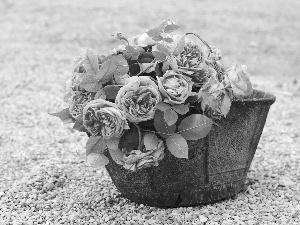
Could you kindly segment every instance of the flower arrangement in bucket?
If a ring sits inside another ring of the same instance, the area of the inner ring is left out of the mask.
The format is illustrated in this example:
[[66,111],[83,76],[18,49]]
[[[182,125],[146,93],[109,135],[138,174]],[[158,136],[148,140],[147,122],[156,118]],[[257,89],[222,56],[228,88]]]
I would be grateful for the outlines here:
[[[127,39],[121,32],[114,35],[117,39],[124,40],[127,44],[120,46],[107,56],[97,54],[89,49],[75,60],[75,66],[72,76],[67,82],[67,92],[64,98],[70,107],[52,115],[60,117],[64,122],[73,122],[75,130],[87,132],[90,136],[86,146],[87,161],[94,166],[105,166],[110,162],[103,153],[107,150],[115,162],[133,171],[152,166],[158,166],[164,156],[164,151],[169,150],[176,158],[188,158],[188,147],[187,140],[197,140],[206,136],[212,128],[212,124],[229,112],[232,99],[247,96],[252,93],[252,87],[248,77],[246,66],[236,64],[227,70],[221,63],[222,58],[219,50],[211,47],[197,34],[189,33],[182,35],[174,34],[180,27],[172,21],[164,21],[163,23],[141,35],[133,37]],[[187,35],[195,35],[205,44],[193,43],[187,39]]]
[[[109,55],[99,55],[89,48],[75,60],[75,66],[72,74],[66,85],[67,92],[64,99],[68,107],[57,113],[51,114],[58,117],[65,123],[74,123],[73,129],[87,133],[89,138],[86,144],[86,155],[88,163],[95,167],[106,166],[110,172],[122,176],[119,180],[130,174],[138,180],[146,176],[138,176],[149,168],[153,168],[151,178],[160,170],[154,170],[164,166],[169,167],[170,161],[163,159],[167,157],[189,160],[189,145],[194,141],[204,140],[215,126],[219,127],[230,111],[233,102],[249,98],[253,93],[246,66],[237,64],[227,68],[223,65],[220,50],[208,45],[198,34],[193,33],[179,34],[179,26],[172,21],[168,20],[142,34],[128,38],[123,33],[118,33],[112,36],[117,39],[126,43],[111,51]],[[152,193],[145,197],[143,192],[143,187],[128,187],[134,201],[152,205],[175,206],[180,205],[177,201],[166,203],[171,197],[165,197],[165,202],[159,203],[163,198],[160,194]],[[207,201],[197,194],[188,199],[196,199],[182,205],[192,205]],[[118,189],[124,189],[132,180],[117,184],[117,179],[112,178]],[[262,120],[257,141],[257,145],[264,123]],[[199,41],[189,41],[189,36],[195,36]],[[164,177],[168,177],[172,172],[168,171]],[[246,168],[250,166],[248,158]],[[214,200],[222,198],[218,195]],[[153,198],[158,202],[152,203]],[[186,186],[180,188],[185,191]],[[150,191],[146,188],[144,192]],[[139,194],[134,192],[140,190]],[[270,101],[275,102],[275,98]]]

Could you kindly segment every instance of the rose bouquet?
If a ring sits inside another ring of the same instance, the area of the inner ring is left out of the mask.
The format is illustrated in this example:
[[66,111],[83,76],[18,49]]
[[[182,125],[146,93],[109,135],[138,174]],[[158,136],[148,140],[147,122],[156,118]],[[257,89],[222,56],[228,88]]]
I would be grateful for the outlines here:
[[[208,45],[199,35],[192,33],[181,34],[176,33],[180,27],[173,22],[168,20],[140,35],[129,38],[118,32],[114,37],[126,43],[111,51],[110,55],[99,55],[89,49],[75,60],[75,66],[71,77],[67,82],[66,87],[67,91],[64,100],[69,106],[58,113],[51,114],[58,117],[65,123],[74,123],[73,129],[87,133],[89,137],[86,146],[87,161],[93,166],[106,166],[110,161],[104,153],[108,151],[112,159],[118,164],[129,170],[135,171],[146,167],[157,166],[163,162],[165,151],[170,151],[176,158],[188,158],[188,141],[204,138],[210,131],[213,125],[218,123],[219,118],[226,116],[230,109],[231,103],[235,98],[242,98],[252,93],[252,87],[249,80],[246,66],[236,64],[226,69],[222,63],[222,57],[219,50]],[[199,43],[188,40],[190,34],[200,39]]]

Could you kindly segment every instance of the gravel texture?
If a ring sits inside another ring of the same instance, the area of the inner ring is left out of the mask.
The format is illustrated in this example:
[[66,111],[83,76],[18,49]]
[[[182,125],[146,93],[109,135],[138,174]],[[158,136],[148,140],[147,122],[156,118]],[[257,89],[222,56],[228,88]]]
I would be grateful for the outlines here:
[[[42,0],[6,1],[0,3],[0,22],[1,26],[0,43],[0,112],[0,225],[19,224],[167,224],[300,224],[300,114],[300,78],[296,73],[300,70],[299,59],[299,52],[294,50],[300,48],[297,33],[300,7],[298,2],[249,0],[238,3],[234,1],[215,1],[213,5],[207,1],[188,1],[184,3],[167,1],[162,4],[158,1],[125,1],[121,3],[110,1],[71,1],[50,1]],[[84,158],[84,146],[87,139],[85,134],[75,132],[68,126],[63,126],[59,120],[47,114],[63,108],[64,79],[71,73],[72,59],[87,47],[106,51],[120,42],[110,41],[110,34],[121,30],[131,35],[143,32],[145,28],[156,25],[165,18],[176,18],[185,31],[193,31],[204,36],[207,41],[222,49],[225,55],[231,58],[235,56],[248,65],[249,71],[256,76],[251,77],[255,88],[275,94],[278,99],[271,108],[264,131],[248,175],[250,184],[245,192],[239,194],[231,199],[208,205],[197,207],[162,209],[136,204],[122,197],[113,184],[105,169],[93,169],[86,165]]]

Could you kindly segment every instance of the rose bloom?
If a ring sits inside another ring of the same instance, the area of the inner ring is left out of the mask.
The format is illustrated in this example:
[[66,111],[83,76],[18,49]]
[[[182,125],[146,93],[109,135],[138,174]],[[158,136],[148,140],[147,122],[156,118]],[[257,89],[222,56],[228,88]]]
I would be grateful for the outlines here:
[[115,101],[119,108],[125,113],[128,120],[132,122],[139,122],[149,120],[153,118],[156,110],[156,104],[161,101],[161,97],[156,84],[150,77],[146,76],[142,76],[140,77],[131,77],[126,80],[125,85],[119,91],[116,97]]
[[86,129],[94,136],[100,136],[106,139],[109,139],[113,137],[120,137],[124,129],[129,129],[125,116],[118,108],[115,104],[102,99],[98,99],[90,102],[84,107],[83,112],[83,124]]
[[124,163],[124,168],[127,169],[134,171],[144,168],[152,166],[158,166],[160,161],[164,158],[164,151],[165,147],[163,141],[159,139],[157,147],[155,149],[147,150],[146,152],[142,152],[139,150],[132,150],[128,156],[124,156],[123,159]]
[[69,111],[73,118],[74,117],[76,120],[78,116],[82,114],[83,110],[83,109],[87,104],[89,102],[93,100],[95,96],[96,93],[94,92],[89,92],[79,87],[73,87],[70,93],[71,95],[69,99]]
[[233,91],[233,95],[236,97],[247,96],[251,95],[252,91],[253,91],[251,83],[248,76],[247,67],[244,65],[242,65],[234,64],[234,66],[228,70],[228,77]]
[[164,102],[174,105],[175,104],[183,104],[185,101],[190,95],[192,90],[192,86],[193,84],[189,77],[179,74],[178,74],[170,70],[168,70],[163,76],[163,77],[158,78],[157,77],[159,90],[164,98]]

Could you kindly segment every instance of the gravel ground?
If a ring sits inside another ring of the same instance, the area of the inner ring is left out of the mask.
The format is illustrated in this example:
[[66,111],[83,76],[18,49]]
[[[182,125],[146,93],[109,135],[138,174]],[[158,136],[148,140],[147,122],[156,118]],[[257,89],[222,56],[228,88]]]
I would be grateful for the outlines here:
[[[295,71],[299,72],[299,52],[294,50],[300,47],[298,30],[299,26],[295,21],[299,21],[299,3],[279,0],[274,5],[272,1],[246,1],[242,3],[217,1],[212,5],[207,1],[177,3],[165,0],[163,7],[156,0],[146,4],[141,1],[125,1],[121,3],[105,1],[72,1],[72,7],[67,0],[58,2],[25,0],[23,1],[1,1],[0,6],[0,24],[2,32],[0,36],[0,57],[0,108],[0,224],[151,224],[300,224],[300,114],[300,80]],[[73,57],[87,47],[106,51],[119,43],[115,41],[108,42],[111,33],[121,30],[130,34],[141,33],[143,29],[156,24],[166,17],[178,18],[178,22],[182,22],[186,31],[194,31],[206,36],[207,40],[220,48],[231,58],[237,57],[248,66],[253,75],[252,80],[255,88],[275,94],[278,100],[271,108],[264,131],[248,175],[250,185],[247,190],[231,199],[206,206],[170,209],[162,209],[136,204],[122,197],[113,184],[105,169],[94,169],[87,166],[84,160],[84,146],[87,138],[84,134],[75,132],[68,126],[63,127],[60,121],[47,114],[63,108],[64,80],[71,70]],[[219,31],[212,33],[212,28]]]

